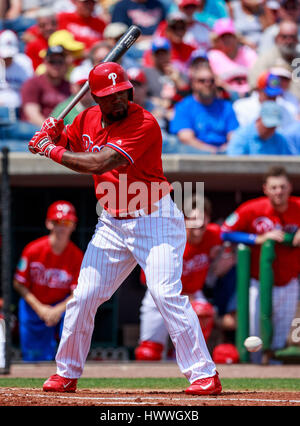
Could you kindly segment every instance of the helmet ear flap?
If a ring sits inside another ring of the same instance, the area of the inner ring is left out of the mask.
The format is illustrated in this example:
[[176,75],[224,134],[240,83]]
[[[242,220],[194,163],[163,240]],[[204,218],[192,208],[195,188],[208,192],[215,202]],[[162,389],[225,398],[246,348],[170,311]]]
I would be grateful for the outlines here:
[[131,89],[128,89],[128,99],[129,101],[133,101],[133,88],[129,88]]

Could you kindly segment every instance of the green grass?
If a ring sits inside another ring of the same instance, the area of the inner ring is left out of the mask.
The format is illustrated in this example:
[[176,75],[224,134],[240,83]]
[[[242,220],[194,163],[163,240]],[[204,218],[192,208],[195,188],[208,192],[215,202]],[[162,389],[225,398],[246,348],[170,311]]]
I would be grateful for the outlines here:
[[[187,379],[181,378],[121,378],[81,378],[78,383],[78,388],[93,388],[106,389],[110,388],[129,389],[172,389],[176,390],[185,389],[188,385]],[[249,378],[240,378],[236,379],[224,378],[222,381],[223,390],[279,390],[300,391],[300,379],[282,378],[269,378],[265,379]],[[8,378],[0,378],[0,387],[13,387],[36,388],[41,388],[45,379],[35,378]]]

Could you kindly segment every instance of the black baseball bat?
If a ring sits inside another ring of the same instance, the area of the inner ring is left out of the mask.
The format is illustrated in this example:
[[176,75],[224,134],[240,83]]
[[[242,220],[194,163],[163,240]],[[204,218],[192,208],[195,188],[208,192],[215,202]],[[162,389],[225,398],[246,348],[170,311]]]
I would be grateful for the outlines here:
[[[141,33],[141,29],[135,25],[131,25],[126,32],[117,42],[113,49],[106,55],[102,62],[114,62],[118,61],[131,46],[137,40]],[[88,80],[60,114],[57,118],[59,120],[64,118],[73,108],[80,100],[86,93],[89,89],[89,85]]]

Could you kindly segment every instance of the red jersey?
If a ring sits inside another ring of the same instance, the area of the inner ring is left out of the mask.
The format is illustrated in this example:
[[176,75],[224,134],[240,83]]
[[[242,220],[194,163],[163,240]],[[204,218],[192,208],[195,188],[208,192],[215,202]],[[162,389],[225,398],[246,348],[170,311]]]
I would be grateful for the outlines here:
[[140,106],[130,102],[127,117],[103,128],[101,122],[101,112],[99,106],[88,108],[77,116],[71,125],[66,127],[66,133],[71,151],[76,152],[98,152],[106,146],[116,150],[128,160],[129,164],[93,177],[95,186],[96,196],[102,206],[113,215],[125,217],[128,213],[141,209],[146,209],[163,196],[169,193],[171,188],[163,173],[161,156],[162,144],[161,130],[155,118],[147,111]]
[[[280,213],[275,210],[267,197],[261,197],[256,199],[245,202],[240,206],[227,218],[222,227],[222,231],[238,231],[255,234],[263,234],[274,229],[280,229],[288,233],[294,233],[299,229],[300,223],[300,197],[289,197],[288,206],[285,212]],[[300,271],[300,249],[286,246],[282,244],[276,244],[275,249],[276,256],[273,265],[275,285],[280,286],[288,284],[291,279],[297,277]],[[257,280],[259,277],[259,267],[260,245],[251,246],[251,276]]]
[[102,38],[103,32],[106,25],[105,21],[98,17],[92,16],[88,18],[85,18],[79,15],[75,12],[70,13],[66,12],[58,13],[58,26],[60,30],[64,29],[68,31],[74,35],[75,40],[79,41],[85,44],[87,50],[91,48],[93,44],[103,39]]
[[[181,278],[182,284],[182,294],[192,294],[202,289],[205,283],[209,267],[211,262],[211,258],[210,254],[213,247],[222,245],[221,234],[221,229],[219,225],[211,223],[207,225],[207,227],[199,244],[193,245],[187,242],[183,256],[183,269]],[[141,270],[141,281],[145,284],[145,275],[143,270]]]
[[208,224],[200,243],[194,246],[187,241],[183,257],[183,268],[181,280],[182,280],[182,294],[192,294],[203,288],[211,261],[210,253],[212,248],[222,244],[220,226],[216,224]]
[[74,243],[70,241],[65,249],[60,255],[56,255],[52,250],[48,236],[45,236],[33,241],[26,246],[23,251],[15,273],[15,279],[30,290],[41,303],[50,305],[60,301],[67,297],[76,286],[82,260],[83,256],[82,252]]
[[48,47],[48,42],[45,38],[40,35],[32,41],[28,42],[25,46],[25,48],[24,52],[32,61],[32,63],[34,70],[42,63],[43,63],[43,59],[42,55],[43,51],[45,54]]

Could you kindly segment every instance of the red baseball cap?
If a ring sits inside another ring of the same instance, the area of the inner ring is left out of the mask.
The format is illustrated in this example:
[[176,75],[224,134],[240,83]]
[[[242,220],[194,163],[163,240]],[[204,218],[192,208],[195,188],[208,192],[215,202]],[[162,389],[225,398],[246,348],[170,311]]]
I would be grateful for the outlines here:
[[59,200],[50,205],[48,209],[46,219],[49,220],[59,221],[62,220],[69,220],[75,222],[79,221],[78,220],[75,208],[70,202],[62,200]]
[[191,5],[198,6],[202,3],[201,2],[200,0],[179,0],[178,2],[178,6],[179,8]]

